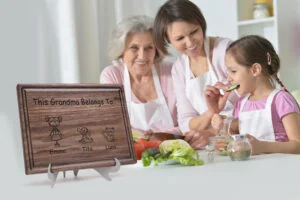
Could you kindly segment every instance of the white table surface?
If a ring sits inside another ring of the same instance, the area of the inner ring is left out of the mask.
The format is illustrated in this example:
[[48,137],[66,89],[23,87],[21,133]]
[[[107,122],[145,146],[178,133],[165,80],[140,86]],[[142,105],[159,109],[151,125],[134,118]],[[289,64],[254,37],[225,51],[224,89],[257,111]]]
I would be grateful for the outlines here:
[[[78,177],[74,177],[72,171],[67,171],[66,178],[63,178],[63,173],[59,173],[55,187],[51,188],[50,180],[48,180],[47,174],[25,175],[23,160],[20,143],[15,141],[14,130],[18,131],[19,127],[15,129],[11,127],[8,121],[0,117],[0,124],[2,128],[1,141],[1,170],[2,174],[0,178],[1,188],[0,196],[12,199],[56,199],[69,199],[73,200],[78,199],[82,200],[87,199],[137,199],[141,200],[150,199],[178,199],[182,200],[193,199],[219,199],[217,200],[234,199],[270,199],[275,200],[283,199],[300,200],[300,155],[290,155],[278,154],[254,156],[249,161],[232,161],[227,157],[217,156],[214,162],[203,166],[189,167],[178,165],[161,165],[157,166],[143,167],[140,162],[133,165],[123,165],[119,172],[110,174],[113,180],[110,182],[106,180],[93,169],[79,170]],[[206,155],[201,151],[201,158],[206,161]]]

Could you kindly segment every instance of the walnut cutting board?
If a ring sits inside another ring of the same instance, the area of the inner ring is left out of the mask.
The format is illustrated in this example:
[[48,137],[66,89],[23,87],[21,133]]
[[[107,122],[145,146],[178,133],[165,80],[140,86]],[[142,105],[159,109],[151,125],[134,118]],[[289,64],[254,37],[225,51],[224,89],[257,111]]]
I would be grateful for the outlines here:
[[17,84],[17,90],[21,130],[22,135],[25,169],[25,174],[47,173],[50,162],[52,172],[93,168],[107,167],[115,165],[114,158],[120,159],[121,164],[131,164],[136,163],[136,159],[133,147],[133,142],[123,87],[122,85],[86,84]]

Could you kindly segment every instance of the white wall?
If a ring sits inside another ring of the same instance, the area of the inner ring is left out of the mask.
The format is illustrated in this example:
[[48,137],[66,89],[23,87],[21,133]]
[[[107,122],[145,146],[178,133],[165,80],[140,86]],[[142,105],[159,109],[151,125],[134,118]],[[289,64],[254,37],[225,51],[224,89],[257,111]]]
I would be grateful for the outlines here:
[[[207,22],[207,35],[210,36],[216,36],[225,37],[233,39],[238,38],[238,34],[236,26],[237,12],[234,12],[237,10],[237,6],[235,2],[236,1],[225,1],[219,0],[217,5],[211,2],[209,4],[207,0],[190,0],[194,3],[199,7],[205,18]],[[224,8],[229,8],[230,12],[224,12]],[[208,11],[213,11],[213,13],[209,13]],[[229,22],[231,23],[226,23]]]
[[78,45],[79,65],[82,66],[80,70],[80,82],[86,82],[99,83],[99,77],[94,74],[100,74],[100,71],[111,63],[107,55],[108,39],[116,23],[118,23],[122,19],[134,15],[146,15],[154,18],[159,6],[166,0],[152,0],[154,1],[146,0],[99,0],[74,0],[76,11],[75,10],[76,20]]
[[[281,61],[280,78],[283,83],[287,88],[287,89],[291,91],[296,89],[300,89],[300,79],[296,77],[300,72],[299,60],[300,50],[300,0],[293,0],[288,4],[283,0],[278,0],[278,25],[279,23],[278,30],[279,36],[278,40],[279,50],[279,54]],[[279,9],[283,7],[285,9]]]
[[[7,151],[17,156],[10,159],[15,159],[19,166],[11,166],[7,163],[0,164],[2,172],[6,172],[2,168],[8,167],[17,168],[23,171],[22,147],[17,103],[16,92],[16,84],[24,82],[39,82],[39,61],[37,57],[38,53],[38,43],[37,20],[39,16],[36,15],[38,9],[41,5],[39,0],[22,1],[16,0],[0,0],[0,22],[1,26],[0,43],[0,89],[1,93],[0,102],[0,119],[5,125],[0,132],[1,143],[0,148],[0,157],[3,158]],[[6,133],[5,130],[12,130]]]
[[298,2],[298,5],[294,5],[297,7],[298,19],[295,23],[296,25],[294,30],[292,30],[294,34],[293,33],[293,37],[295,41],[293,42],[294,44],[294,49],[291,50],[294,57],[296,57],[298,60],[294,67],[295,74],[291,73],[290,74],[291,79],[296,81],[293,82],[294,89],[293,87],[292,90],[296,89],[300,89],[300,78],[298,78],[297,73],[299,76],[300,72],[300,0]]

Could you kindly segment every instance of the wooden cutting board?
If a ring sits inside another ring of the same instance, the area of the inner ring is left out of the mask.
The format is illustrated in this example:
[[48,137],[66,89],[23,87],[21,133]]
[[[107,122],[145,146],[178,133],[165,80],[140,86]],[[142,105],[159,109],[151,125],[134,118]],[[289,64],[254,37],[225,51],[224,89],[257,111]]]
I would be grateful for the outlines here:
[[117,158],[121,164],[129,164],[136,163],[136,159],[133,146],[133,142],[123,87],[122,85],[84,84],[17,84],[17,90],[18,102],[24,155],[25,169],[25,174],[47,173],[49,164],[52,166],[52,172],[114,166],[115,164],[114,158]]

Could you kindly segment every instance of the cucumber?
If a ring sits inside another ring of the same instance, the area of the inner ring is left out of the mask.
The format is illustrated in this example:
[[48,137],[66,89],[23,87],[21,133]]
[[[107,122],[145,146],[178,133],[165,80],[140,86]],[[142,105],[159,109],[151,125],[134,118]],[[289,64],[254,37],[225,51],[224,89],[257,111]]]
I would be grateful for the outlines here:
[[235,89],[238,89],[240,85],[233,85],[229,87],[225,90],[225,92],[229,92]]

